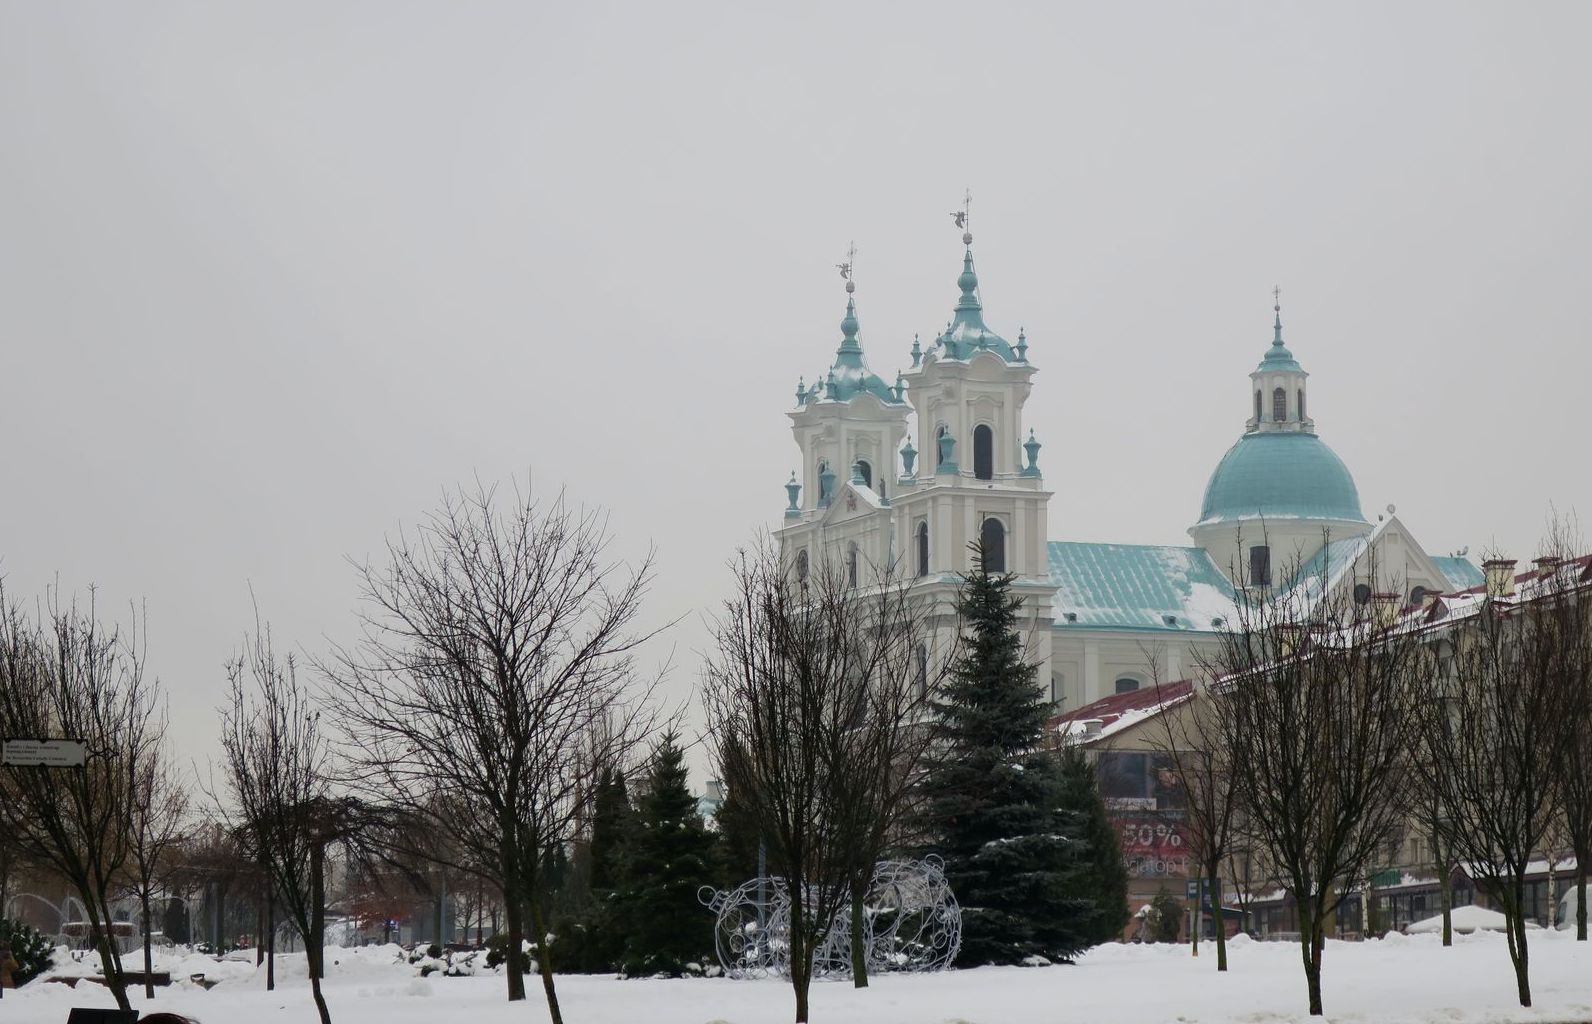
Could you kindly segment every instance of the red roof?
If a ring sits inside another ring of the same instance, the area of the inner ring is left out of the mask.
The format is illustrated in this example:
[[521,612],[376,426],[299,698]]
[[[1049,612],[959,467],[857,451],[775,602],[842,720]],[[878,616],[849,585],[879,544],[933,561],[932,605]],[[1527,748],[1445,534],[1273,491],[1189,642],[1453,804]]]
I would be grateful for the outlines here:
[[1070,722],[1093,719],[1101,720],[1103,727],[1108,727],[1125,713],[1152,709],[1182,698],[1191,692],[1193,683],[1187,679],[1174,682],[1148,686],[1124,693],[1106,696],[1075,710],[1054,717],[1046,724],[1053,730]]

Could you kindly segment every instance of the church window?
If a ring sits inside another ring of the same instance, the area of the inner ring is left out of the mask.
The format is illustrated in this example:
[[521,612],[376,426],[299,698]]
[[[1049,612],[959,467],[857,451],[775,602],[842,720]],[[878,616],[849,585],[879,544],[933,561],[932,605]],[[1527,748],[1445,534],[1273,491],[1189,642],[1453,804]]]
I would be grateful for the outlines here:
[[1270,550],[1268,545],[1256,545],[1249,548],[1250,562],[1249,585],[1254,586],[1269,586],[1271,582]]
[[1254,417],[1257,422],[1262,418],[1262,392],[1258,389],[1255,393],[1254,413]]
[[1286,399],[1286,390],[1281,387],[1274,389],[1272,397],[1272,421],[1283,421],[1287,420]]
[[1305,392],[1303,388],[1297,390],[1296,404],[1298,419],[1302,421],[1306,419],[1306,411]]
[[1353,590],[1353,603],[1360,606],[1366,605],[1370,601],[1371,595],[1371,587],[1366,583],[1357,583]]
[[1052,676],[1050,698],[1058,712],[1065,699],[1065,676],[1061,673],[1056,673]]
[[1140,687],[1140,680],[1131,676],[1124,676],[1116,679],[1114,685],[1114,692],[1117,694],[1124,694],[1137,691]]
[[939,441],[947,434],[948,428],[942,425],[937,428],[935,438],[935,453],[936,467],[937,469],[944,463],[944,450]]
[[872,487],[873,483],[873,478],[871,465],[868,461],[859,459],[857,463],[859,474],[866,486]]
[[1411,591],[1409,597],[1409,604],[1412,606],[1420,606],[1423,602],[1427,592],[1426,587],[1417,585]]
[[807,550],[803,549],[797,554],[796,565],[797,576],[799,581],[805,583],[809,576],[809,558]]
[[848,548],[847,555],[847,574],[848,586],[855,588],[858,584],[858,573],[859,553],[856,543],[851,543]]
[[992,516],[984,519],[980,531],[980,541],[984,571],[990,573],[1006,573],[1006,530],[1004,524],[998,519]]
[[916,647],[915,658],[915,669],[917,686],[920,697],[926,697],[928,693],[928,649],[926,644],[920,642]]
[[819,501],[821,505],[826,504],[831,498],[831,481],[826,479],[825,475],[829,469],[827,461],[820,458],[817,466],[819,485]]
[[916,532],[917,576],[922,577],[928,575],[930,562],[929,549],[929,530],[928,525],[926,521],[919,523]]
[[973,430],[974,470],[975,479],[991,480],[993,476],[993,431],[989,426],[980,424]]

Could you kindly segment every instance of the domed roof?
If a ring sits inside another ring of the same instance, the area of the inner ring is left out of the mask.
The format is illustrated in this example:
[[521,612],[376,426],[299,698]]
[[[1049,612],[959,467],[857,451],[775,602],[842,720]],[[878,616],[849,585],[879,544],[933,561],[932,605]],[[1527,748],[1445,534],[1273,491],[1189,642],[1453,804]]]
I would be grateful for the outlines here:
[[1008,363],[1026,363],[1026,339],[1020,339],[1019,351],[1015,351],[1009,343],[986,325],[983,319],[981,302],[978,296],[978,280],[974,269],[970,234],[964,234],[964,241],[968,246],[964,256],[963,269],[957,280],[961,295],[955,308],[953,318],[945,332],[935,339],[935,352],[937,357],[965,361],[971,359],[978,351],[992,350]]
[[1365,523],[1357,488],[1344,462],[1312,432],[1252,432],[1240,438],[1224,455],[1207,483],[1199,525],[1258,518],[1329,520]]
[[814,384],[810,391],[798,390],[798,403],[804,405],[816,400],[848,402],[855,396],[865,393],[870,394],[885,405],[905,405],[905,401],[880,377],[867,366],[858,337],[859,326],[854,301],[851,296],[855,286],[848,280],[847,285],[848,299],[846,313],[840,324],[844,340],[837,350],[835,360],[824,381]]

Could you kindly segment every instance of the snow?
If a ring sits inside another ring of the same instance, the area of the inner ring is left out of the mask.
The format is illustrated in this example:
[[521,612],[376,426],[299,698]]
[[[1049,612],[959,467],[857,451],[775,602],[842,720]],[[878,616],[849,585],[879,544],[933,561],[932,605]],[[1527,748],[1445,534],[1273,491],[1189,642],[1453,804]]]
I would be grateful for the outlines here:
[[[1472,905],[1452,909],[1450,916],[1452,930],[1457,933],[1469,933],[1479,931],[1504,931],[1508,921],[1502,913]],[[1411,924],[1405,928],[1406,934],[1416,935],[1420,934],[1441,933],[1443,920],[1440,914]],[[1527,921],[1527,929],[1536,929],[1540,926]]]
[[[1305,990],[1296,943],[1239,940],[1230,943],[1230,973],[1214,972],[1214,949],[1208,941],[1194,960],[1186,947],[1112,944],[1090,951],[1074,966],[992,968],[876,979],[869,990],[855,990],[847,983],[815,983],[812,1018],[815,1024],[1065,1024],[1106,1021],[1118,1024],[1253,1022],[1306,1024]],[[1592,1020],[1592,943],[1576,943],[1571,932],[1532,931],[1530,942],[1535,1009],[1518,1008],[1503,934],[1483,931],[1460,937],[1446,950],[1434,935],[1399,936],[1363,943],[1328,942],[1322,965],[1327,1022],[1414,1024]],[[474,977],[417,976],[417,966],[404,963],[396,946],[328,950],[329,976],[324,987],[335,1024],[429,1024],[464,1019],[474,1024],[540,1024],[548,1019],[537,978],[527,977],[527,1003],[507,1004],[502,976],[488,971]],[[793,1006],[789,985],[777,980],[692,979],[624,981],[608,976],[563,976],[558,984],[565,1015],[572,1024],[780,1024],[791,1019]],[[134,993],[134,1005],[143,1011],[169,1010],[190,1015],[205,1024],[267,1024],[315,1020],[300,954],[278,957],[279,988],[269,994],[251,963],[191,957],[160,962],[183,980],[148,1004]],[[62,1024],[71,1005],[110,1006],[109,994],[97,985],[34,984],[5,994],[0,1016],[7,1024]],[[220,984],[207,991],[185,981],[197,965]]]

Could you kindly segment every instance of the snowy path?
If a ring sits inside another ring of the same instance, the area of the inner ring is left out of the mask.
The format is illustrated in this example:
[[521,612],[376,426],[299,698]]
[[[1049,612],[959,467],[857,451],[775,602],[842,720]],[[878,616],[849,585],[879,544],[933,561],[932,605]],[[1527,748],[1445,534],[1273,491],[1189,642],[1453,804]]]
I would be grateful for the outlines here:
[[[1105,946],[1091,953],[1076,966],[1037,969],[989,968],[924,977],[885,977],[863,992],[837,982],[814,985],[813,1024],[1052,1024],[1163,1024],[1167,1022],[1265,1024],[1307,1020],[1297,946],[1239,941],[1231,950],[1232,971],[1217,975],[1209,946],[1193,961],[1185,947]],[[1532,933],[1534,1010],[1514,1007],[1512,975],[1501,935],[1462,937],[1447,951],[1432,936],[1363,944],[1330,942],[1324,957],[1324,995],[1329,1021],[1449,1024],[1489,1021],[1592,1022],[1592,943],[1576,943],[1566,934]],[[392,963],[390,950],[329,950],[338,959],[325,988],[335,1024],[541,1024],[547,1017],[535,977],[528,979],[529,1002],[512,1008],[504,1000],[502,977],[418,979],[411,966]],[[567,976],[558,982],[568,1024],[781,1024],[793,1018],[789,987],[779,981],[678,980],[620,981],[607,977]],[[143,1009],[170,1009],[196,1017],[203,1024],[313,1024],[315,1015],[302,974],[302,957],[279,960],[280,988],[269,994],[247,964],[229,964],[209,973],[236,976],[208,991],[188,985],[165,991]],[[63,1024],[72,1005],[111,1005],[102,988],[35,984],[0,1001],[0,1023]],[[181,975],[207,963],[192,960],[171,966]]]

